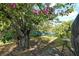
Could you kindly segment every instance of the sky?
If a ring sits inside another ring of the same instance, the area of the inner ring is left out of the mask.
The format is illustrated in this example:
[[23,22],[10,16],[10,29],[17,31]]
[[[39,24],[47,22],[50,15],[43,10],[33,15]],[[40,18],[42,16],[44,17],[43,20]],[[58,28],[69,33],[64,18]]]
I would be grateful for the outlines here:
[[79,12],[79,4],[77,3],[76,2],[75,11],[71,13],[67,16],[60,16],[58,17],[60,21],[65,21],[74,20],[78,14]]

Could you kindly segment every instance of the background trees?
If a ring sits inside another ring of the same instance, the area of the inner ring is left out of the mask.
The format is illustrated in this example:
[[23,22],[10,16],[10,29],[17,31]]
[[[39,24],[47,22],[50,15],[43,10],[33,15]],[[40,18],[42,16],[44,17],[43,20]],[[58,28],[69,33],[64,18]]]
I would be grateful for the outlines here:
[[54,27],[53,32],[55,32],[57,37],[62,38],[71,38],[71,29],[72,21],[67,21],[69,22],[63,22],[58,25],[55,25],[55,29]]

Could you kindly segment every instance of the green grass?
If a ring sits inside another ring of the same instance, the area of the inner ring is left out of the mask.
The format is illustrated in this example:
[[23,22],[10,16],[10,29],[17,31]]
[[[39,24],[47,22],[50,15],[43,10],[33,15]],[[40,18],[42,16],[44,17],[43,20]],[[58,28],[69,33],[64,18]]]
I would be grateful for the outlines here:
[[31,37],[32,40],[38,40],[47,41],[54,40],[58,37],[50,36],[41,36],[37,37]]
[[[56,46],[62,46],[64,42],[63,41],[62,39],[58,38],[55,40]],[[69,40],[68,45],[70,48],[71,46],[71,42]]]
[[61,46],[63,43],[64,42],[60,39],[58,38],[55,40],[56,46]]

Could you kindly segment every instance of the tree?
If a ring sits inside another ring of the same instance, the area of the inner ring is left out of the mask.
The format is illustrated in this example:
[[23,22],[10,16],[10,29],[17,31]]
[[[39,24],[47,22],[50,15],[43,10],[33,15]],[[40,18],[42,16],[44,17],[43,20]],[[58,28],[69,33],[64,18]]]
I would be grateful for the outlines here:
[[[43,22],[43,21],[48,19],[47,15],[42,14],[38,16],[35,16],[37,15],[32,13],[32,8],[33,4],[11,4],[12,5],[9,4],[1,4],[0,10],[1,12],[1,16],[2,14],[1,18],[2,20],[1,21],[5,22],[6,21],[10,21],[11,22],[10,26],[15,30],[17,39],[18,39],[18,46],[22,48],[22,49],[29,48],[29,41],[30,37],[29,36],[30,32],[33,28],[33,27],[37,25],[41,22]],[[10,5],[10,7],[8,6]],[[4,21],[3,19],[4,17]]]
[[69,22],[63,22],[58,25],[55,25],[53,31],[53,32],[57,33],[55,35],[60,39],[69,38],[70,40],[71,36],[71,27],[72,21],[67,21]]
[[53,27],[53,23],[52,25],[49,21],[44,21],[46,22],[41,23],[36,27],[38,27],[37,31],[38,30],[42,32],[52,32]]
[[[55,10],[53,9],[57,9],[63,7],[61,6],[65,6],[63,8],[67,6],[65,5],[71,5],[69,4],[58,4],[52,8],[48,6],[50,6],[50,4],[18,4],[14,3],[10,4],[0,4],[0,16],[1,14],[0,19],[1,19],[0,22],[0,24],[1,22],[3,27],[4,25],[3,26],[4,22],[6,25],[8,21],[9,26],[8,24],[8,27],[6,27],[7,31],[8,29],[12,29],[16,34],[15,36],[18,40],[17,39],[18,43],[17,43],[20,48],[22,49],[29,48],[29,44],[30,36],[29,35],[32,29],[35,29],[33,28],[38,26],[36,25],[40,25],[39,24],[44,22],[50,20],[54,19],[56,16],[60,14],[60,16],[62,12],[61,12],[57,14],[54,13]],[[65,11],[70,10],[72,11],[68,12],[63,12],[67,14],[74,10],[71,9],[73,8],[67,7],[67,10]],[[39,9],[40,10],[35,10],[38,8],[34,9],[33,8],[34,5],[37,5]],[[4,33],[4,30],[0,30],[3,31]],[[46,6],[48,7],[45,7]]]
[[72,37],[71,42],[75,52],[75,55],[79,56],[79,14],[78,14],[72,25],[72,31],[71,29]]

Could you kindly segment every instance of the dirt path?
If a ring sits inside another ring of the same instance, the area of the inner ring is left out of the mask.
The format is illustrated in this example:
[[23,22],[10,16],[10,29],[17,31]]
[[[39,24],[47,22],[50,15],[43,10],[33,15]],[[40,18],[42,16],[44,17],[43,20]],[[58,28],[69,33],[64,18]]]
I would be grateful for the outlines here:
[[[26,50],[28,49],[24,50],[17,51],[19,50],[13,50],[18,46],[14,43],[1,46],[0,47],[0,55],[3,56],[7,55],[8,56],[58,56],[58,52],[59,51],[55,50],[54,45],[55,47],[55,42],[51,41],[50,42],[46,44],[42,43],[36,44],[39,42],[32,42],[33,44],[32,43],[30,49]],[[67,55],[71,56],[74,55],[70,52],[69,52],[67,48],[66,48],[64,52],[66,53],[63,55],[69,56]],[[60,47],[59,47],[60,49],[62,48]]]

